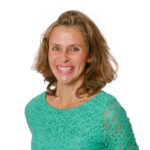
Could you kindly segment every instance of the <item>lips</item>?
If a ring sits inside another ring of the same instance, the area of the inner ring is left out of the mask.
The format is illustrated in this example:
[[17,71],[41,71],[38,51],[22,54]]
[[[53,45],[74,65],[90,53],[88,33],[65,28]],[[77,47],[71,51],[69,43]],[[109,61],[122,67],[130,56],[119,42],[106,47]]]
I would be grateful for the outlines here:
[[60,65],[56,66],[57,69],[59,73],[66,74],[71,73],[72,72],[74,67],[72,66],[58,66]]

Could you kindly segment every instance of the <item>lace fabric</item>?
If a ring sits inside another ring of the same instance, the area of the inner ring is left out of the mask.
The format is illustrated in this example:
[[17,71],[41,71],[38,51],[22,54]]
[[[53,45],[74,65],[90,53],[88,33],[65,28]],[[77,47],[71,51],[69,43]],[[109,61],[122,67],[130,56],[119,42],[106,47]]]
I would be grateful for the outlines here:
[[126,113],[122,106],[118,102],[115,97],[102,91],[93,98],[78,106],[73,108],[67,109],[58,109],[51,106],[47,104],[45,97],[46,96],[45,92],[32,99],[27,105],[25,109],[25,113],[28,124],[32,134],[32,150],[137,150],[139,149],[135,139],[131,125]]

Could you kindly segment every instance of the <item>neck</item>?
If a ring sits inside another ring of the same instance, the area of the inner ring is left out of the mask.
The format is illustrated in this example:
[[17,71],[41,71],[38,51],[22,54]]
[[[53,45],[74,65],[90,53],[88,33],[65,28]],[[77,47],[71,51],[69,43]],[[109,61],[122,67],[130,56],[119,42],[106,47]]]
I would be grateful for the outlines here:
[[77,89],[81,86],[81,82],[77,82],[74,84],[69,85],[71,84],[62,84],[58,82],[57,84],[57,88],[56,95],[58,96],[57,99],[64,105],[68,105],[73,103],[79,100],[81,99],[77,97],[76,94]]
[[57,89],[56,94],[58,96],[60,100],[65,101],[71,101],[72,99],[72,98],[76,97],[76,93],[75,95],[77,88],[78,87],[74,87],[67,85],[63,85],[58,83],[57,85]]

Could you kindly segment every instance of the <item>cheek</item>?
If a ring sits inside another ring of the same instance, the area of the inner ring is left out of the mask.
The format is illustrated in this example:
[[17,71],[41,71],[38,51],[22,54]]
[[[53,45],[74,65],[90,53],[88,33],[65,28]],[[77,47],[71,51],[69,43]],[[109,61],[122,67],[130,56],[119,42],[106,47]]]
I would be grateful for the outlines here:
[[48,55],[48,59],[49,63],[51,63],[56,59],[56,55],[54,53],[50,53],[49,51]]
[[87,55],[81,54],[79,55],[75,55],[73,58],[74,62],[78,63],[76,64],[85,65],[87,62]]

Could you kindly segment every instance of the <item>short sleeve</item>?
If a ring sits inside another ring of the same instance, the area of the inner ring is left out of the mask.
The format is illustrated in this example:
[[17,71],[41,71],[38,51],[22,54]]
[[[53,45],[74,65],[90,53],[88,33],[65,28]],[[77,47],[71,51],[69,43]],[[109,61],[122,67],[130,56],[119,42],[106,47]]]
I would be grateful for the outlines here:
[[103,135],[103,140],[107,147],[112,150],[139,150],[138,146],[135,139],[130,121],[127,116],[126,112],[124,109],[118,102],[114,97],[113,99],[109,101],[105,104],[105,108],[102,114],[102,125],[103,131],[102,129]]

